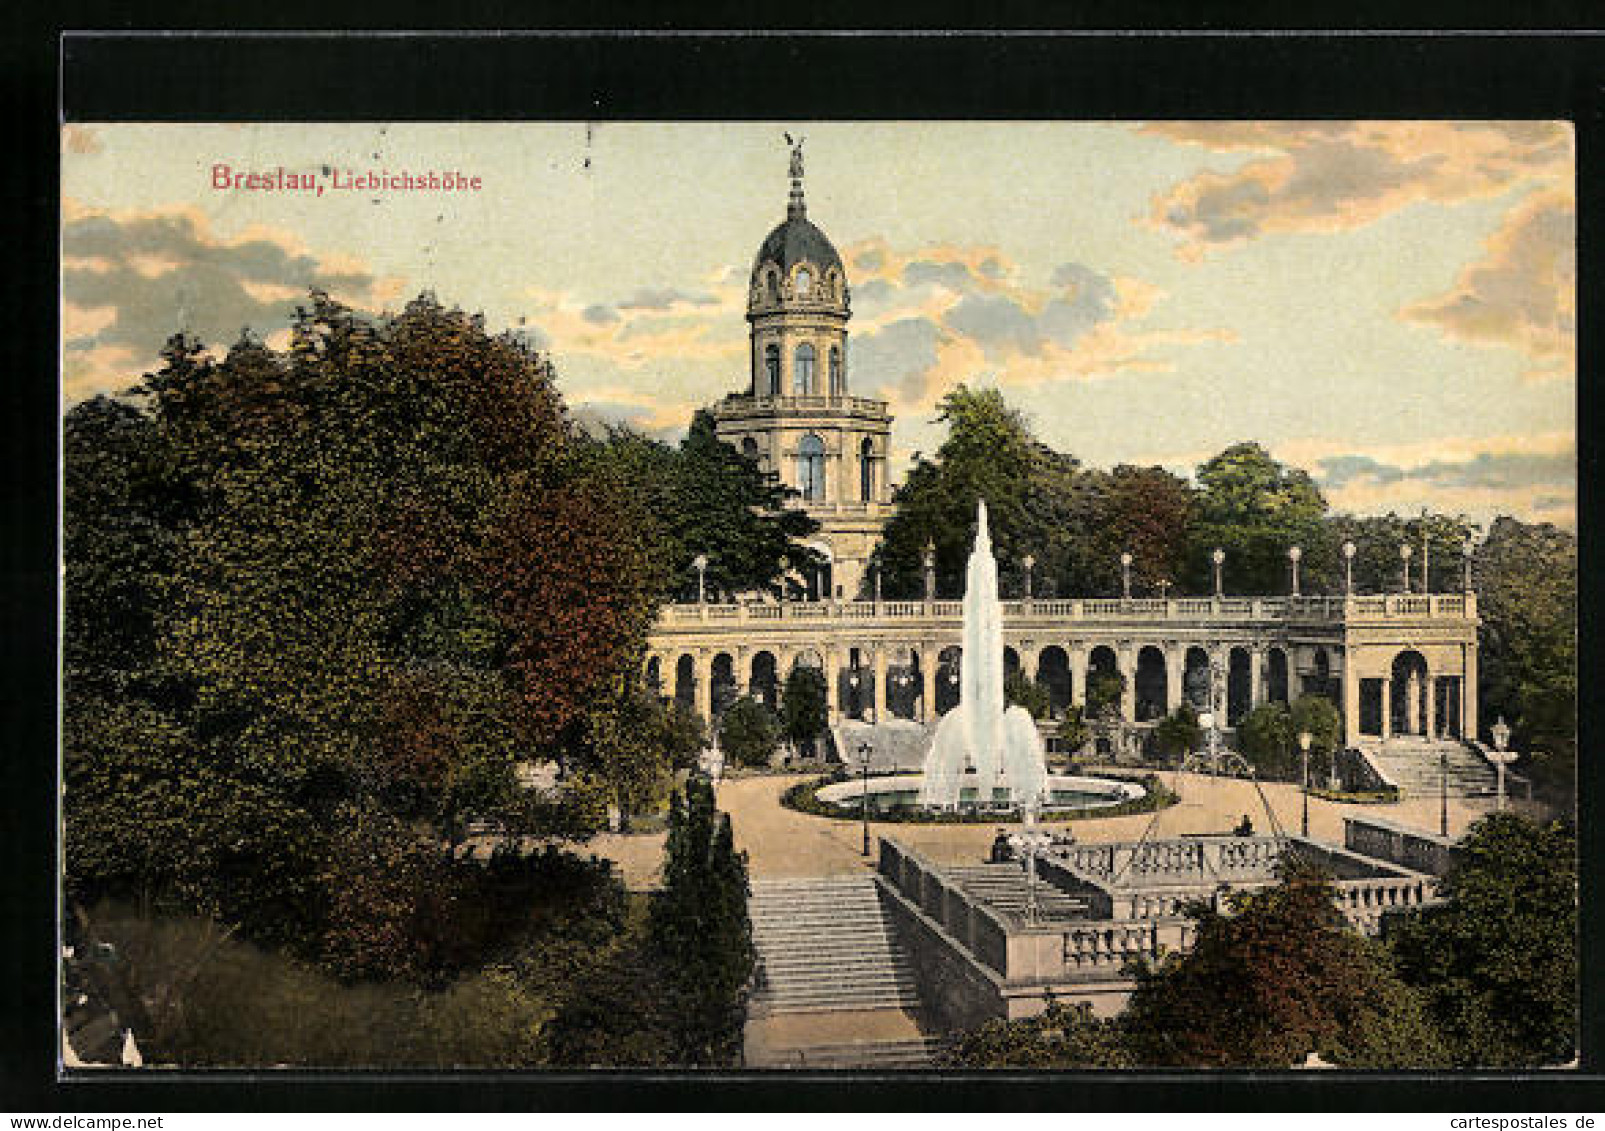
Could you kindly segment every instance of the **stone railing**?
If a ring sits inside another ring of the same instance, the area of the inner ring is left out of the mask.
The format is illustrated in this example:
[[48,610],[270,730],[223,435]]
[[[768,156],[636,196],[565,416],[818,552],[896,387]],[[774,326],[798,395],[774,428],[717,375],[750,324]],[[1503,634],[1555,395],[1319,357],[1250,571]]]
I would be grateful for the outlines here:
[[1339,881],[1336,885],[1335,903],[1352,927],[1363,934],[1374,935],[1379,931],[1382,917],[1389,912],[1419,908],[1438,901],[1436,883],[1431,877],[1417,875]]
[[918,854],[893,840],[882,837],[877,870],[903,898],[914,904],[966,950],[973,959],[1002,977],[1007,975],[1009,933],[1000,919],[986,906],[970,899],[957,884],[949,880],[935,867]]
[[1166,841],[1092,843],[1054,849],[1046,858],[1083,879],[1113,889],[1209,885],[1219,882],[1265,879],[1274,876],[1275,863],[1287,842],[1275,837],[1233,838],[1199,838]]
[[1446,873],[1450,864],[1453,839],[1428,832],[1406,828],[1380,818],[1370,817],[1344,817],[1345,847],[1355,853],[1435,876],[1441,876]]
[[[1275,621],[1314,623],[1384,620],[1468,620],[1476,617],[1474,596],[1458,595],[1397,595],[1346,597],[1257,597],[1138,599],[1129,600],[1098,598],[1003,601],[1004,622],[1063,622],[1147,624],[1204,622],[1222,624]],[[954,600],[920,601],[835,601],[722,604],[677,604],[664,607],[661,624],[845,621],[894,623],[908,621],[961,620],[963,603]]]
[[887,402],[840,393],[835,394],[821,393],[809,395],[743,395],[727,397],[721,406],[730,410],[749,409],[765,411],[808,412],[847,410],[855,413],[883,417],[887,415]]

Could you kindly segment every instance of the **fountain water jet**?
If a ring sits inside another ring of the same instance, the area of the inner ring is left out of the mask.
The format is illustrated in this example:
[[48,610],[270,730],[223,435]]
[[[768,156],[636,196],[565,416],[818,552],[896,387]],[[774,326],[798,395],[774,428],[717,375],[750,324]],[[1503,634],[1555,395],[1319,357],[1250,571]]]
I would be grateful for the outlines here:
[[985,805],[1000,791],[1031,818],[1047,797],[1048,777],[1042,743],[1031,714],[1018,704],[1004,709],[1002,612],[997,590],[997,566],[992,554],[985,501],[978,504],[977,535],[968,561],[963,605],[960,702],[940,720],[925,762],[919,802],[922,806],[956,808],[965,783],[966,765],[974,767],[977,802]]

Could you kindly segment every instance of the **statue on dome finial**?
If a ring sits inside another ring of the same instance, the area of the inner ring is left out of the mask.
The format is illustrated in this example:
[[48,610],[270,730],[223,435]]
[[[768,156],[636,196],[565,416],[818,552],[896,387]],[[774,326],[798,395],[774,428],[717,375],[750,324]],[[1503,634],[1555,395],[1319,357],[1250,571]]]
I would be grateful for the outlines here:
[[791,147],[789,175],[793,180],[801,180],[804,175],[804,163],[802,149],[806,136],[801,136],[794,140],[789,132],[784,134],[787,144]]

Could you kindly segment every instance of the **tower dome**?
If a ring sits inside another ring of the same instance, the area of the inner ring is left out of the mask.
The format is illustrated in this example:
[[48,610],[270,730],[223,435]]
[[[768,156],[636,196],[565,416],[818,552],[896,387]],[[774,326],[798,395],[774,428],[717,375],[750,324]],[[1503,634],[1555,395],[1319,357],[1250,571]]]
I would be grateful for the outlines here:
[[793,149],[790,169],[791,190],[786,219],[770,232],[759,248],[752,270],[749,301],[749,317],[787,310],[827,311],[845,318],[848,314],[848,291],[842,258],[824,232],[807,217],[802,184],[803,170],[800,143]]

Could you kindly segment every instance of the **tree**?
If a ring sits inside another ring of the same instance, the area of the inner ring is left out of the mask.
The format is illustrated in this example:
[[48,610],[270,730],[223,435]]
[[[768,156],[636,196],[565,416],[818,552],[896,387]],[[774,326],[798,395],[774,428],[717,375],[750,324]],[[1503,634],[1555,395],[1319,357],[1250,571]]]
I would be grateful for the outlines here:
[[1186,481],[1158,467],[1117,466],[1108,472],[1089,471],[1084,474],[1089,538],[1080,556],[1079,576],[1066,576],[1072,587],[1065,591],[1080,594],[1119,594],[1122,580],[1120,558],[1123,553],[1131,554],[1130,576],[1135,596],[1159,596],[1162,582],[1175,586],[1187,572],[1188,536],[1194,493]]
[[786,739],[794,748],[811,755],[818,735],[826,728],[828,721],[828,690],[824,674],[818,669],[809,665],[796,664],[788,674],[781,697],[781,714],[782,730]]
[[768,592],[778,596],[801,596],[792,573],[807,576],[822,563],[817,553],[802,542],[819,526],[806,512],[786,504],[796,494],[717,436],[712,413],[699,409],[677,449],[624,428],[613,428],[603,440],[586,445],[593,459],[615,471],[646,504],[645,509],[656,546],[654,557],[662,563],[663,594],[681,600],[696,600],[698,578],[692,562],[700,555],[705,556],[704,587],[708,599],[732,598],[743,593]]
[[721,748],[739,765],[753,767],[768,766],[778,747],[781,734],[781,722],[768,707],[748,696],[742,696],[732,703],[721,718],[719,735]]
[[1306,695],[1299,698],[1291,705],[1289,723],[1296,740],[1299,734],[1308,733],[1311,737],[1309,763],[1312,784],[1330,776],[1333,756],[1339,744],[1342,728],[1341,716],[1336,707],[1327,697],[1319,695]]
[[1485,729],[1501,714],[1512,727],[1514,749],[1524,753],[1524,766],[1543,790],[1564,804],[1574,797],[1577,736],[1577,538],[1549,524],[1526,524],[1502,517],[1494,523],[1485,542],[1478,547],[1473,564],[1481,625],[1480,713]]
[[1087,687],[1085,716],[1089,718],[1096,719],[1117,714],[1120,701],[1126,690],[1126,680],[1123,674],[1116,672],[1099,672],[1090,676]]
[[961,1036],[956,1045],[941,1057],[941,1066],[956,1068],[1130,1068],[1140,1066],[1130,1059],[1119,1020],[1096,1018],[1087,1004],[1066,1005],[1053,1002],[1038,1016],[1012,1021],[995,1019]]
[[1158,722],[1154,729],[1154,741],[1159,753],[1167,757],[1180,758],[1199,747],[1203,733],[1195,710],[1190,703],[1183,702],[1177,710]]
[[1358,1068],[1426,1068],[1447,1064],[1446,1052],[1418,994],[1395,974],[1385,948],[1348,930],[1335,907],[1330,879],[1303,861],[1285,856],[1279,884],[1259,892],[1228,894],[1228,914],[1200,902],[1190,911],[1197,924],[1196,941],[1189,953],[1165,957],[1157,967],[1138,967],[1136,988],[1121,1019],[1135,1063],[1152,1066],[1288,1068],[1301,1065],[1312,1051],[1333,1064]]
[[1048,716],[1051,704],[1048,689],[1040,684],[1027,678],[1022,672],[1017,670],[1009,672],[1004,681],[1004,696],[1007,704],[1023,706],[1028,710],[1034,719],[1041,720]]
[[1295,544],[1307,550],[1323,542],[1326,501],[1306,471],[1281,465],[1258,443],[1241,443],[1228,448],[1199,466],[1195,475],[1199,488],[1191,531],[1189,580],[1194,591],[1209,592],[1212,581],[1211,553],[1218,547],[1225,551],[1223,578],[1226,592],[1260,594],[1287,592],[1289,576],[1288,549]]
[[[76,893],[117,894],[151,890],[244,929],[247,936],[316,954],[342,881],[334,859],[357,818],[443,856],[475,815],[515,808],[517,759],[561,747],[635,664],[660,590],[644,506],[623,480],[579,449],[545,359],[509,337],[486,334],[482,321],[422,296],[393,318],[368,320],[316,292],[295,319],[287,351],[271,350],[247,334],[219,360],[188,339],[176,337],[125,404],[96,401],[69,414],[66,475],[69,556],[65,741],[68,886]],[[560,806],[529,806],[567,836],[586,833]]]
[[1019,592],[1021,559],[1028,554],[1036,557],[1039,577],[1053,579],[1065,574],[1070,541],[1079,528],[1075,513],[1079,463],[1034,439],[1024,417],[1006,403],[998,390],[974,390],[961,385],[942,399],[939,418],[949,424],[948,435],[933,459],[920,459],[895,494],[896,511],[886,526],[875,558],[887,596],[916,597],[923,595],[923,555],[927,541],[935,545],[938,592],[957,595],[974,538],[977,502],[986,500],[994,552],[1000,564],[1000,586],[1008,593]]
[[1384,918],[1383,935],[1404,979],[1422,991],[1452,1050],[1456,1066],[1502,1068],[1558,1064],[1572,1059],[1577,1049],[1577,847],[1574,829],[1561,823],[1540,824],[1515,813],[1493,813],[1479,820],[1453,849],[1451,869],[1439,883],[1444,903]]
[[1356,593],[1398,593],[1404,577],[1400,546],[1411,546],[1412,589],[1420,588],[1424,532],[1426,536],[1430,592],[1458,592],[1463,584],[1463,549],[1474,528],[1465,517],[1431,513],[1423,517],[1405,519],[1391,512],[1383,516],[1336,515],[1329,518],[1323,549],[1307,548],[1322,577],[1331,579],[1328,588],[1340,591],[1344,574],[1340,548],[1344,541],[1352,541],[1357,549],[1350,568]]
[[735,852],[729,817],[717,810],[712,785],[694,776],[672,800],[664,869],[664,888],[653,904],[649,936],[663,957],[668,985],[670,1015],[678,1018],[680,1065],[732,1064],[739,1054],[745,996],[756,960],[747,906],[748,890],[745,854]]
[[1301,762],[1295,739],[1295,731],[1291,713],[1285,704],[1273,701],[1257,705],[1239,722],[1236,733],[1238,750],[1261,777],[1286,780],[1297,777]]

